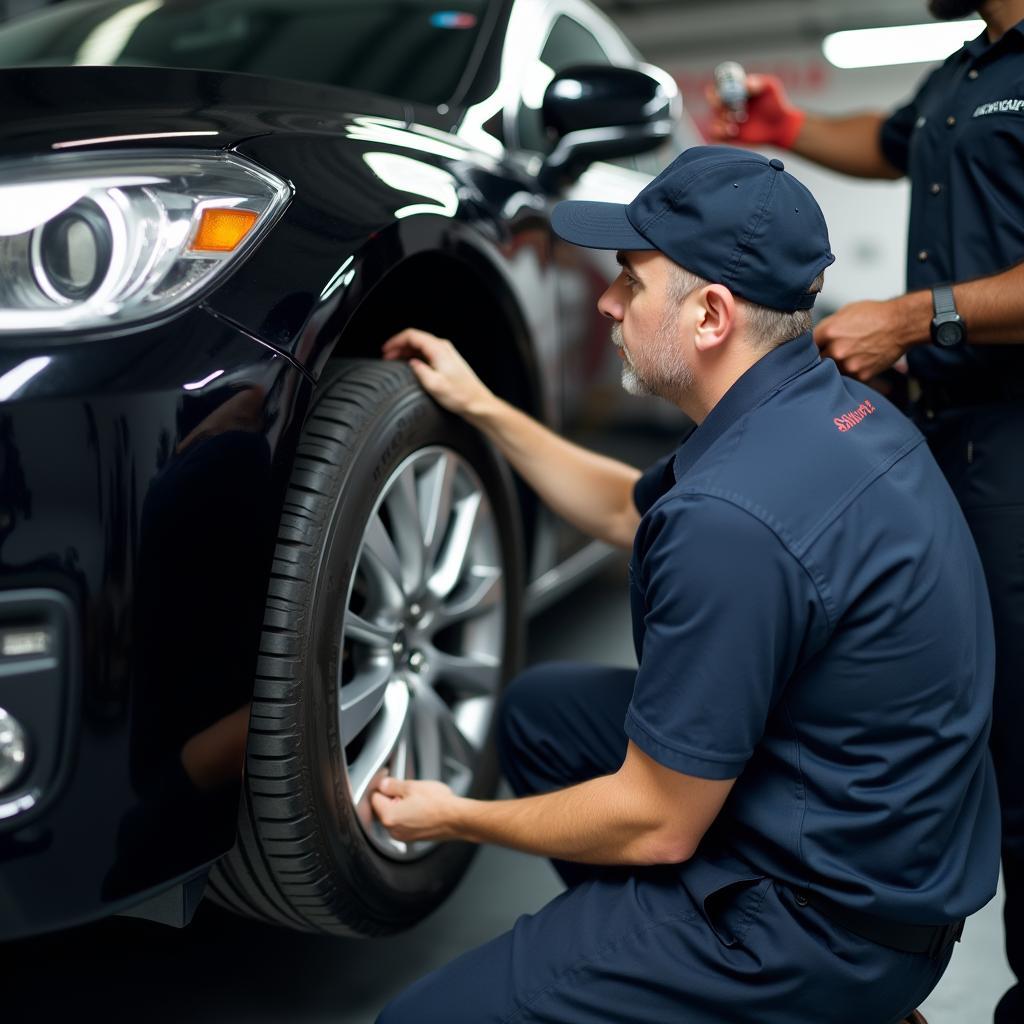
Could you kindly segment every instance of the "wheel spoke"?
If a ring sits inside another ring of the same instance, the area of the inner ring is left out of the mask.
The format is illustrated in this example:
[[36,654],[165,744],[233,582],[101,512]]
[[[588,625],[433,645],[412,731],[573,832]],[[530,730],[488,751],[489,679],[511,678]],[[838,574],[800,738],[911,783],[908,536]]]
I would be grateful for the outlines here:
[[[445,775],[460,774],[464,771],[471,770],[476,758],[476,752],[472,744],[461,730],[453,715],[452,711],[440,696],[428,686],[420,685],[415,688],[413,700],[413,713],[416,725],[416,749],[420,778],[440,779]],[[425,739],[429,753],[429,765],[422,753]],[[431,770],[431,774],[426,774],[428,766]]]
[[464,571],[471,541],[480,511],[482,496],[478,491],[459,501],[455,510],[455,519],[449,540],[438,560],[436,569],[428,583],[428,589],[439,597],[445,597],[454,589]]
[[398,629],[397,625],[383,624],[371,621],[348,609],[346,613],[344,628],[346,638],[374,647],[389,648],[397,636]]
[[441,701],[428,686],[420,685],[414,687],[413,696],[410,714],[413,720],[412,736],[416,775],[420,779],[440,779],[442,775],[443,758],[440,732],[437,721],[437,710],[430,700]]
[[345,747],[363,731],[378,712],[384,702],[387,690],[392,677],[391,660],[375,659],[358,673],[353,680],[341,687],[339,700],[342,743]]
[[405,843],[395,839],[376,819],[370,798],[383,777],[442,780],[461,796],[471,794],[481,752],[492,725],[502,671],[504,584],[502,546],[488,492],[468,459],[444,445],[431,445],[408,456],[385,480],[374,514],[364,528],[342,628],[344,677],[355,676],[339,688],[338,726],[354,810],[371,845],[387,858],[413,862],[433,848],[433,842]]
[[424,474],[421,480],[420,506],[422,513],[422,533],[426,555],[427,571],[432,566],[445,534],[451,512],[456,471],[457,467],[454,459],[446,453],[442,453],[431,468]]
[[428,654],[428,659],[433,670],[432,675],[434,679],[442,679],[454,686],[462,696],[494,696],[498,689],[500,670],[500,660],[495,656],[487,654],[456,655],[433,648]]
[[374,729],[356,760],[349,768],[349,772],[354,804],[359,805],[367,798],[372,786],[383,773],[404,731],[410,703],[409,688],[403,680],[393,679],[386,687],[379,724]]
[[402,573],[398,553],[379,516],[373,515],[370,520],[364,533],[361,561],[367,570],[367,574],[376,588],[377,595],[384,608],[397,612],[403,608],[405,602],[402,587]]
[[410,773],[414,767],[412,763],[412,743],[411,739],[412,723],[412,712],[407,716],[401,733],[390,758],[389,769],[391,776],[402,779],[411,778]]
[[409,465],[395,480],[385,497],[384,502],[390,516],[396,545],[400,559],[402,585],[407,594],[415,593],[424,583],[426,554],[422,523],[416,486],[414,465]]
[[497,567],[485,566],[474,566],[467,575],[472,582],[457,600],[444,604],[439,608],[434,620],[434,629],[438,630],[455,623],[479,616],[499,605],[504,593],[501,570]]

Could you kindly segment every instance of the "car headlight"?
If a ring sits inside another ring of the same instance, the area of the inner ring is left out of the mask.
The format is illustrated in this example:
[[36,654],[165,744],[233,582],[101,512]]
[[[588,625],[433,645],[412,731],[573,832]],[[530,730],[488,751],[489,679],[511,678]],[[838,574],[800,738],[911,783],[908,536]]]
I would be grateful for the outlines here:
[[234,154],[104,154],[46,157],[45,159],[0,164],[0,331],[75,330],[122,324],[166,313],[204,292],[258,242],[285,207],[292,193],[289,184]]

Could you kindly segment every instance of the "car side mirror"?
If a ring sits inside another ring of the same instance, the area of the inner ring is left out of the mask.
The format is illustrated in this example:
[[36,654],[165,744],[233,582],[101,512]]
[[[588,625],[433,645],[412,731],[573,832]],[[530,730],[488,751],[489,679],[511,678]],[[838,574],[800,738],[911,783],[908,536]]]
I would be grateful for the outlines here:
[[542,115],[545,130],[556,142],[538,174],[542,188],[553,191],[575,180],[594,162],[646,152],[656,148],[670,137],[681,112],[681,99],[675,82],[667,73],[651,65],[644,65],[642,70],[605,65],[581,65],[561,70],[549,83],[543,96]]

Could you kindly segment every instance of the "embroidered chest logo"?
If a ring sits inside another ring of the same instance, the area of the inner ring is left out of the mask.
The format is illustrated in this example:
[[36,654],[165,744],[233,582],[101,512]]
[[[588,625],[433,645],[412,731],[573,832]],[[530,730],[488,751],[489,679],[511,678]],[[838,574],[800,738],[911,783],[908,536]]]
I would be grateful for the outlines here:
[[860,423],[868,416],[878,411],[870,400],[865,400],[857,409],[853,410],[838,417],[834,418],[834,422],[839,432],[846,432]]
[[978,106],[973,113],[973,117],[976,118],[998,113],[1020,113],[1024,108],[1024,99],[1018,98],[1000,100],[983,104]]

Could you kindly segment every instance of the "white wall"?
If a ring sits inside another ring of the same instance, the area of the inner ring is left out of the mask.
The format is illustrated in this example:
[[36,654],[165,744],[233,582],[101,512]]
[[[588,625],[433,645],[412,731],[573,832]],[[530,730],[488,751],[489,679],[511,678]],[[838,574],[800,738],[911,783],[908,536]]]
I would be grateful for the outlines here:
[[[820,168],[788,153],[765,150],[784,159],[786,164],[813,192],[825,212],[836,262],[827,274],[826,289],[818,305],[832,308],[860,298],[885,298],[904,292],[906,240],[909,190],[906,182],[869,182],[852,179]],[[846,71],[834,68],[823,58],[819,44],[802,43],[783,49],[760,49],[749,46],[674,59],[667,54],[649,56],[678,79],[691,114],[700,122],[708,114],[702,91],[718,61],[736,59],[749,71],[773,73],[782,77],[795,104],[821,113],[850,113],[863,110],[891,110],[906,100],[932,65],[915,65]]]
[[[707,112],[702,90],[717,63],[727,59],[739,60],[748,70],[779,74],[796,104],[822,113],[848,113],[869,109],[890,111],[906,100],[932,65],[921,64],[862,70],[839,70],[824,60],[820,41],[831,31],[889,24],[905,24],[929,21],[925,0],[671,0],[596,0],[651,60],[675,74],[691,113],[700,122]],[[827,275],[826,290],[819,307],[834,307],[859,298],[883,298],[904,292],[906,236],[909,191],[906,183],[857,181],[814,167],[787,153],[774,153],[811,188],[825,212],[837,261]]]

